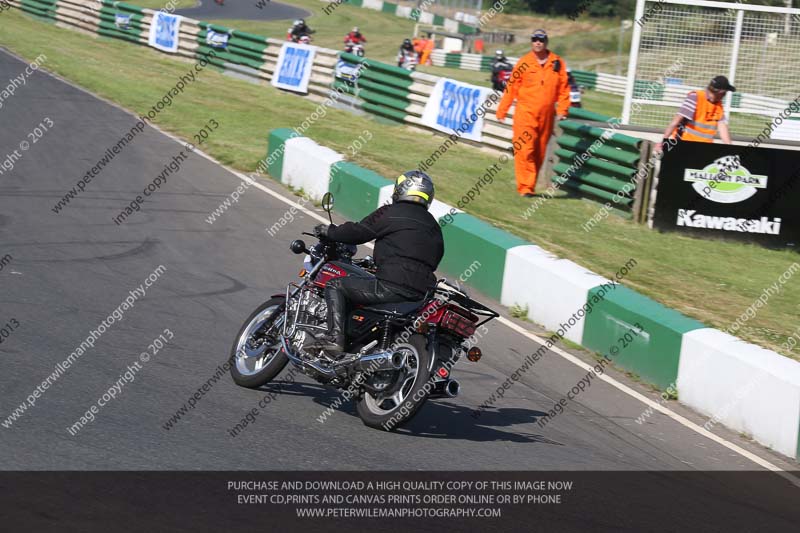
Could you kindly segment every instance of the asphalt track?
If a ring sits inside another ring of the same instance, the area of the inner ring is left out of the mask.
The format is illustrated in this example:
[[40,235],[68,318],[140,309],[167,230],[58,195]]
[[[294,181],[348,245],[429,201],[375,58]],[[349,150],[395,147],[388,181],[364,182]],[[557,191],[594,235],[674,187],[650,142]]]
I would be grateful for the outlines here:
[[198,6],[185,9],[176,10],[175,14],[200,20],[218,20],[222,19],[243,20],[276,20],[304,18],[310,16],[309,11],[293,6],[277,2],[265,1],[262,8],[257,7],[258,0],[225,0],[224,5],[218,5],[212,0],[200,0]]
[[[153,128],[146,128],[58,215],[50,209],[137,120],[130,114],[40,71],[0,109],[0,160],[17,148],[46,117],[55,125],[0,177],[0,257],[13,257],[0,271],[0,325],[14,318],[20,325],[0,346],[0,418],[1,422],[160,264],[167,270],[127,312],[10,427],[0,427],[2,470],[397,470],[555,470],[676,471],[763,470],[750,460],[657,412],[643,425],[635,422],[646,406],[598,379],[542,430],[534,422],[585,375],[586,371],[550,352],[508,392],[503,400],[477,420],[469,416],[538,345],[496,321],[481,341],[486,356],[479,364],[461,363],[453,374],[463,386],[457,399],[430,401],[411,423],[393,434],[365,428],[349,403],[339,408],[322,424],[317,419],[338,394],[302,376],[283,390],[235,439],[227,433],[273,386],[256,391],[236,387],[227,374],[202,396],[195,407],[168,431],[163,425],[227,358],[235,334],[249,312],[295,277],[300,263],[287,244],[318,221],[302,213],[273,237],[264,230],[287,212],[288,204],[254,187],[212,225],[205,220],[241,182],[236,175],[196,153],[141,208],[120,226],[111,221],[184,147]],[[66,430],[106,392],[167,327],[175,336],[75,437]],[[785,469],[797,467],[730,432],[715,428],[715,433]],[[20,75],[25,63],[0,51],[0,80]],[[608,374],[653,399],[656,395],[613,370]],[[702,425],[705,419],[671,402],[671,409]],[[278,195],[292,197],[272,181],[261,182]],[[798,489],[776,476],[796,503]]]

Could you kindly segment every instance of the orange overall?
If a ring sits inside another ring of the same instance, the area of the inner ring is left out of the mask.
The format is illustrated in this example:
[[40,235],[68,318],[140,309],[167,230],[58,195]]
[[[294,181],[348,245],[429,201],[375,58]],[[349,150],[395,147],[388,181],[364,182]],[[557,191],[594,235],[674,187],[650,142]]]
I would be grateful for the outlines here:
[[434,49],[435,45],[433,37],[430,39],[426,40],[423,49],[420,60],[420,65],[430,65],[429,58]]
[[[512,104],[516,99],[516,107],[513,119],[513,137],[517,190],[519,194],[534,193],[538,173],[544,161],[549,140],[553,130],[554,112],[560,115],[566,115],[570,104],[570,94],[566,62],[551,51],[543,67],[532,51],[520,58],[514,68],[504,94],[498,106],[496,116],[499,120],[503,120]],[[557,59],[560,63],[557,73],[554,69],[554,63]]]

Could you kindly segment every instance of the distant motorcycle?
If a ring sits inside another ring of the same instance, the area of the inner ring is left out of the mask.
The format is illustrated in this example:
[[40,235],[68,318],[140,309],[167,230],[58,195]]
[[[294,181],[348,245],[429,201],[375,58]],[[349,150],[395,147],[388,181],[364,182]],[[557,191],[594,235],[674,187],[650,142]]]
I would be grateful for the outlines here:
[[344,49],[345,52],[349,53],[363,57],[365,56],[365,51],[364,46],[360,43],[349,40],[345,42]]
[[[283,293],[274,295],[253,312],[239,331],[233,344],[231,374],[235,383],[244,387],[256,389],[273,380],[289,362],[299,371],[322,383],[344,390],[357,400],[356,409],[364,424],[373,428],[390,431],[411,419],[430,397],[456,397],[460,384],[450,376],[457,360],[465,354],[470,361],[478,361],[483,353],[474,343],[475,330],[499,314],[472,299],[461,289],[440,279],[437,286],[418,301],[354,306],[346,317],[346,353],[330,353],[318,347],[314,338],[327,331],[327,307],[324,295],[326,283],[345,276],[374,277],[375,264],[370,256],[354,260],[357,247],[320,238],[318,243],[308,249],[302,240],[294,240],[289,247],[293,253],[306,255],[299,282],[290,282]],[[330,214],[334,197],[327,192],[322,201],[323,207]]]
[[567,70],[568,76],[568,82],[570,89],[570,99],[572,107],[581,108],[582,106],[582,95],[585,90],[583,86],[578,85],[570,69]]
[[494,91],[500,91],[504,90],[508,82],[511,78],[513,66],[512,68],[509,64],[509,68],[500,70],[497,71],[493,77],[492,84]]
[[402,68],[413,72],[418,64],[418,57],[416,51],[404,51],[398,55],[398,66]]
[[292,33],[291,28],[287,32],[287,41],[303,44],[311,44],[311,37],[309,33],[304,33],[300,35],[296,35]]

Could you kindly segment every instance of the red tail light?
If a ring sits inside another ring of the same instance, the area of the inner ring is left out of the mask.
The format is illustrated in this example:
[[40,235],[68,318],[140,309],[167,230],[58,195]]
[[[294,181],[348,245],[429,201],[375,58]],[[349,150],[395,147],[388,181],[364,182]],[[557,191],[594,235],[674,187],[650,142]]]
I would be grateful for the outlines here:
[[463,337],[471,337],[475,331],[475,326],[473,321],[456,312],[453,309],[449,309],[443,313],[440,323],[441,327],[450,330]]

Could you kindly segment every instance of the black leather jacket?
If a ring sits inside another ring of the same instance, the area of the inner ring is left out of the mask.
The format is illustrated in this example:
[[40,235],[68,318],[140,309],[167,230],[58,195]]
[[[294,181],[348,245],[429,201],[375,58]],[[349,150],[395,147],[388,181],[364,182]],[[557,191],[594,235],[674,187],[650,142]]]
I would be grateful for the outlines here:
[[339,226],[331,226],[327,233],[329,239],[349,244],[361,244],[375,240],[374,258],[377,265],[377,279],[396,284],[423,294],[437,284],[434,273],[444,255],[444,244],[441,229],[437,221],[423,205],[406,202],[398,202],[381,207],[357,223],[348,222]]

